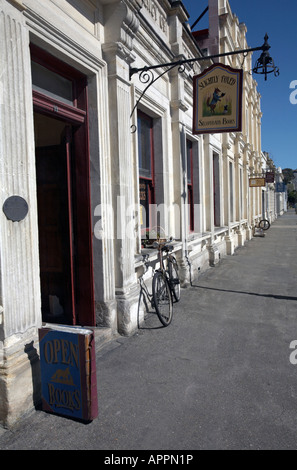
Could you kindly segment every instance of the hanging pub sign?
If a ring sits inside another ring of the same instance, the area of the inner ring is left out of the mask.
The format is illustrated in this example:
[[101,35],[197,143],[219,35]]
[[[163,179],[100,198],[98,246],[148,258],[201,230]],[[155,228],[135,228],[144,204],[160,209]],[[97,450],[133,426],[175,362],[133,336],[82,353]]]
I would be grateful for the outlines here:
[[41,380],[42,406],[43,410],[57,414],[85,421],[90,421],[97,417],[98,413],[96,369],[94,335],[92,330],[76,327],[64,327],[60,329],[57,325],[54,329],[45,327],[39,329],[40,364],[41,368]]
[[274,172],[266,172],[266,182],[269,183],[274,183],[275,177],[275,176]]
[[265,178],[259,177],[253,177],[249,179],[249,187],[261,187],[266,185],[266,183]]
[[193,78],[193,96],[194,100],[193,107],[193,134],[217,133],[230,132],[240,132],[242,129],[242,93],[243,71],[240,69],[236,69],[220,64],[214,64],[206,70]]

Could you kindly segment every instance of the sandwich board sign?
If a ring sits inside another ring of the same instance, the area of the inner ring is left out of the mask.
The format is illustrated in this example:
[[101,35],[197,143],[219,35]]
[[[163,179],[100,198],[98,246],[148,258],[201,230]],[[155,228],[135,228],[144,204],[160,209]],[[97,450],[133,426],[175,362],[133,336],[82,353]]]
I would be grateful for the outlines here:
[[60,327],[56,324],[55,328],[44,327],[39,329],[40,362],[41,372],[42,409],[46,411],[85,421],[90,421],[97,417],[98,411],[94,332],[92,330],[78,327]]
[[194,76],[193,81],[193,134],[219,133],[230,132],[240,132],[242,129],[242,93],[243,71],[240,69],[235,69],[219,63],[213,65],[198,75]]

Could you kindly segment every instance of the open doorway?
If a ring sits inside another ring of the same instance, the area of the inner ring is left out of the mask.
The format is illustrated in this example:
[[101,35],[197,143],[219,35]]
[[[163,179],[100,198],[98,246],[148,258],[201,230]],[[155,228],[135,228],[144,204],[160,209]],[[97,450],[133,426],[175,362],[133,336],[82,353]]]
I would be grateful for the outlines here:
[[72,180],[72,158],[71,145],[72,127],[63,122],[35,113],[36,161],[39,243],[41,292],[42,302],[42,313],[44,321],[72,324],[76,324],[75,291],[75,239],[73,217],[75,217],[73,203],[75,185]]
[[90,172],[86,88],[86,77],[43,51],[31,46],[35,140],[38,218],[41,297],[42,301],[42,318],[44,322],[75,325],[95,326],[94,287],[92,249],[92,225],[90,191]]

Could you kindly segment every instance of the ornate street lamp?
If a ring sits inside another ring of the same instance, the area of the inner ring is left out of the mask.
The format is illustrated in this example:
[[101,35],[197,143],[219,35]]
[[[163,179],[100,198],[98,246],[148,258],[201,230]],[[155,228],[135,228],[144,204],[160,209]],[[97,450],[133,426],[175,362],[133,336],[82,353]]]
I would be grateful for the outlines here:
[[270,46],[268,43],[268,37],[267,32],[264,38],[264,43],[262,46],[240,50],[233,51],[206,56],[182,60],[149,66],[147,66],[140,68],[130,67],[130,79],[136,73],[140,73],[140,78],[143,73],[145,74],[149,71],[156,69],[165,67],[169,67],[168,71],[175,67],[179,67],[184,72],[184,65],[188,63],[190,64],[195,62],[233,55],[243,54],[246,55],[250,52],[258,51],[262,51],[261,55],[252,71],[258,74],[265,74],[265,81],[267,78],[267,74],[273,72],[274,72],[275,76],[279,76],[279,69],[274,64],[274,62],[269,53]]
[[[257,74],[261,74],[265,75],[265,80],[267,80],[267,75],[273,72],[276,77],[280,74],[279,68],[275,66],[274,62],[269,53],[270,46],[268,43],[268,36],[266,32],[263,45],[258,47],[221,53],[208,56],[202,56],[200,57],[153,65],[140,68],[130,67],[130,80],[135,73],[139,73],[139,79],[142,83],[147,84],[141,95],[137,101],[131,113],[131,117],[136,109],[140,100],[142,99],[148,88],[166,73],[177,66],[180,73],[184,72],[185,68],[185,64],[192,64],[196,62],[233,55],[244,54],[245,57],[249,52],[262,51],[260,58],[257,61],[252,71]],[[152,70],[157,69],[164,68],[166,67],[165,71],[155,77]],[[132,126],[135,132],[135,126]]]
[[262,53],[260,57],[257,61],[254,68],[253,67],[253,72],[257,74],[261,74],[265,75],[265,82],[267,79],[267,75],[273,72],[276,77],[279,76],[280,72],[279,73],[279,68],[275,66],[274,62],[269,53],[270,46],[268,43],[268,37],[267,32],[264,39],[264,41],[265,41],[262,47],[263,52]]

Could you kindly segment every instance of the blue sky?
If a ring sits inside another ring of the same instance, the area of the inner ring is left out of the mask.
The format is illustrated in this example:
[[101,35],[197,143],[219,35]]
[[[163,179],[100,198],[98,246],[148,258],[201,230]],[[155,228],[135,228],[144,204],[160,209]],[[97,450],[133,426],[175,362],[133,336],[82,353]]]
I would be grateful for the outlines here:
[[[291,82],[297,80],[297,0],[248,0],[229,0],[232,11],[238,16],[240,22],[246,23],[247,29],[247,39],[249,47],[257,47],[263,45],[265,33],[269,35],[270,54],[280,71],[279,77],[269,74],[266,83],[262,75],[253,75],[258,84],[258,89],[261,95],[262,123],[262,150],[268,152],[277,167],[297,169],[297,104],[290,103],[290,96],[297,88],[290,89]],[[182,0],[190,16],[189,23],[191,26],[207,6],[209,0]],[[193,30],[208,28],[208,19],[207,14]],[[253,65],[261,53],[253,52]]]

